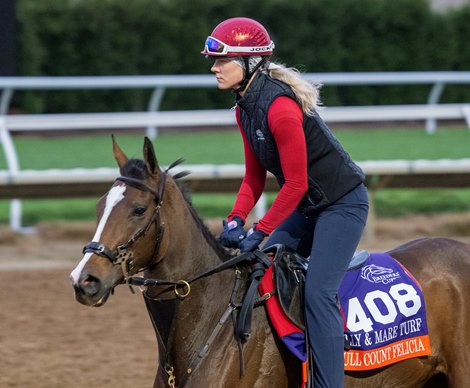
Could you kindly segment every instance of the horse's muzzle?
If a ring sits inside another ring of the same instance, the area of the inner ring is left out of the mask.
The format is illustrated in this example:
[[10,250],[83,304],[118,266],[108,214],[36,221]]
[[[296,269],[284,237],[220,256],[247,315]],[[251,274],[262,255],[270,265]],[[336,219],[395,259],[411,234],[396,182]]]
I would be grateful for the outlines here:
[[105,286],[100,279],[85,272],[82,272],[77,283],[75,285],[72,280],[72,283],[74,288],[76,300],[81,303],[85,305],[98,307],[104,304],[109,296],[111,292],[111,288]]

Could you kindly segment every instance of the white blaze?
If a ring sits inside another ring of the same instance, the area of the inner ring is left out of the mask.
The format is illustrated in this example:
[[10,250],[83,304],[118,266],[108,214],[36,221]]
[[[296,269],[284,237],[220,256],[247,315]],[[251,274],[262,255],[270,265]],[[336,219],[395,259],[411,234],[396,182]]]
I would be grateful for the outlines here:
[[[102,233],[109,217],[113,209],[124,197],[124,193],[126,189],[126,185],[118,185],[111,188],[107,196],[106,201],[105,208],[102,216],[98,225],[94,236],[92,241],[99,242]],[[71,273],[71,277],[73,284],[77,284],[82,270],[89,258],[91,257],[92,253],[88,251],[84,256],[80,262],[77,266]]]

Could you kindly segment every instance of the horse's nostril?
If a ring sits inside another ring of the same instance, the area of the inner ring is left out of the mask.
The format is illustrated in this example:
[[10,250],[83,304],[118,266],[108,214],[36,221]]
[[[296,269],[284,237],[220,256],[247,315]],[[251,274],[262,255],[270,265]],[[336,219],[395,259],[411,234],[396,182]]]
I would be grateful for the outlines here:
[[84,274],[80,277],[79,284],[79,288],[84,294],[88,296],[92,296],[98,293],[101,287],[101,281],[97,278],[91,275],[85,274]]

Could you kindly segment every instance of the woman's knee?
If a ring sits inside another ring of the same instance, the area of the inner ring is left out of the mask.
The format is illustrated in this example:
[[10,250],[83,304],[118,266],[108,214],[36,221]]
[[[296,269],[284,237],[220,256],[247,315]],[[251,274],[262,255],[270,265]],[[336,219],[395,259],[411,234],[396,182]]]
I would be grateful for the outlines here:
[[307,288],[306,286],[305,291],[305,304],[312,308],[320,308],[331,305],[336,305],[338,291],[333,289],[329,290],[324,288],[311,288],[313,287]]

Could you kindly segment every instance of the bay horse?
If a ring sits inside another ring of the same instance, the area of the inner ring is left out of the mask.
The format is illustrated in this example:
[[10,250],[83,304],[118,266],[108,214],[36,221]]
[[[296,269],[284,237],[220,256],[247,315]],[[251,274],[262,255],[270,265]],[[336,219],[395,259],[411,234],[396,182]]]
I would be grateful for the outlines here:
[[[83,258],[70,275],[77,301],[88,306],[102,306],[117,285],[129,283],[133,275],[143,271],[144,279],[164,279],[155,286],[144,289],[144,297],[157,334],[158,365],[154,387],[238,388],[269,387],[300,387],[300,362],[287,350],[274,333],[263,308],[255,308],[253,312],[251,336],[242,346],[236,339],[230,323],[232,290],[243,272],[237,269],[213,271],[231,259],[219,244],[196,213],[187,196],[170,173],[161,170],[151,141],[145,137],[143,149],[144,159],[128,159],[113,137],[113,152],[121,174],[97,205],[98,224],[93,240],[85,246]],[[363,372],[346,372],[345,387],[469,387],[470,355],[470,312],[468,299],[470,288],[470,245],[450,239],[432,238],[411,241],[387,252],[408,269],[421,284],[427,308],[427,316],[432,355],[405,360],[378,370]],[[246,365],[244,373],[240,371],[240,364]]]

